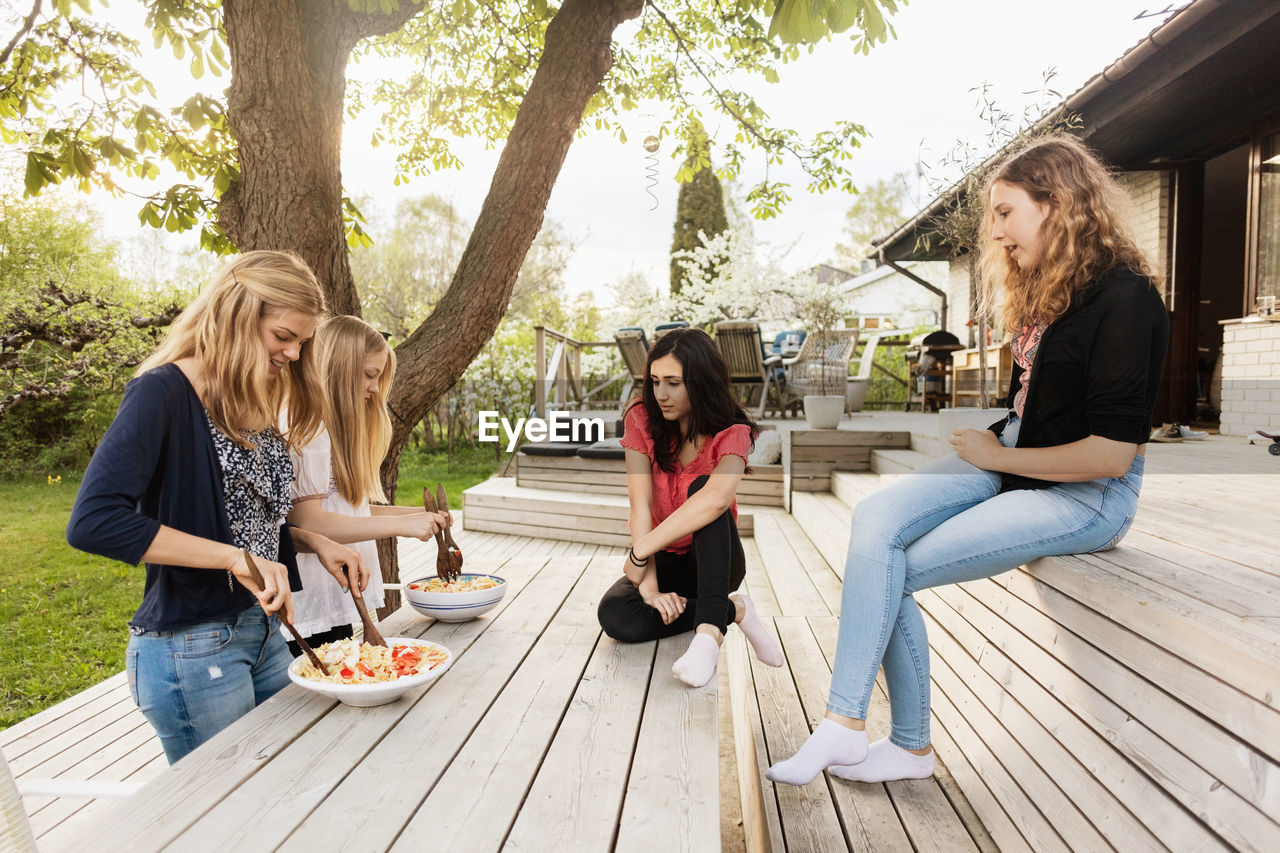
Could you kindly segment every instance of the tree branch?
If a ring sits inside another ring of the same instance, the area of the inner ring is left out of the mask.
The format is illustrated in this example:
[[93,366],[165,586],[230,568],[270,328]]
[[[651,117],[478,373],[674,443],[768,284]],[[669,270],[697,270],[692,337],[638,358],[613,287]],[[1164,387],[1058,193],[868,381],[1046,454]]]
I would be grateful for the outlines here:
[[24,20],[23,25],[6,46],[0,54],[0,66],[3,66],[8,60],[12,52],[18,43],[30,32],[41,9],[42,4],[42,0],[35,0],[32,10]]

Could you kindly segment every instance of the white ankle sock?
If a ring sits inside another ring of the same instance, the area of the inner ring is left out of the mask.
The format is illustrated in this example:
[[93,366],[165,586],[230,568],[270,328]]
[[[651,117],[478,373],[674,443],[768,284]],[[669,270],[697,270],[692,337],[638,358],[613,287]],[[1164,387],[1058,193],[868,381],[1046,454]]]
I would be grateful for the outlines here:
[[868,753],[866,732],[850,729],[832,720],[824,719],[797,753],[791,758],[771,766],[766,775],[773,781],[796,785],[805,785],[812,781],[825,769],[832,765],[855,765],[863,761]]
[[706,684],[715,673],[720,650],[719,644],[711,636],[701,633],[696,633],[687,651],[672,665],[672,672],[679,680],[692,687],[700,687]]
[[933,751],[926,755],[918,755],[902,748],[885,738],[871,744],[865,761],[851,766],[834,766],[829,768],[832,775],[853,781],[878,782],[926,778],[932,775],[936,766],[936,757]]
[[784,662],[784,655],[775,637],[762,623],[756,613],[753,602],[746,594],[738,594],[737,598],[741,599],[744,609],[744,617],[738,624],[760,661],[771,667],[780,667]]

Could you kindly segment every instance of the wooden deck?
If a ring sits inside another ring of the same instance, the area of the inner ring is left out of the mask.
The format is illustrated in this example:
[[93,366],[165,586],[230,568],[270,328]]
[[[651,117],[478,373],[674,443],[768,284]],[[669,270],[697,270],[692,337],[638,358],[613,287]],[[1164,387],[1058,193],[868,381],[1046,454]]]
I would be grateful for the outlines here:
[[[460,655],[453,668],[430,689],[382,709],[352,709],[319,699],[290,706],[290,744],[257,719],[167,769],[157,741],[131,702],[122,674],[2,733],[0,742],[20,783],[50,777],[150,783],[131,801],[29,798],[25,801],[42,850],[81,850],[89,836],[130,840],[131,849],[435,849],[634,849],[660,842],[677,850],[746,850],[746,834],[754,833],[752,849],[835,850],[996,850],[994,845],[945,768],[934,781],[869,787],[837,780],[777,791],[762,775],[767,764],[793,751],[821,716],[834,642],[839,581],[788,514],[764,509],[755,539],[747,539],[748,583],[762,614],[774,618],[791,665],[776,670],[758,665],[737,632],[731,631],[716,683],[697,691],[681,687],[668,671],[688,637],[641,645],[621,645],[600,634],[594,605],[621,568],[622,549],[495,534],[466,533],[467,565],[500,571],[512,585],[501,612],[461,625],[446,626],[404,611],[386,620],[390,633],[435,638]],[[365,790],[379,790],[377,809],[353,815],[340,805]],[[404,556],[407,578],[432,555],[417,542],[407,542]],[[192,797],[212,804],[197,820],[181,810]]]
[[[1119,548],[1102,554],[1046,559],[1000,577],[922,593],[933,659],[933,735],[942,761],[934,779],[868,786],[825,777],[805,788],[776,787],[762,775],[769,763],[792,754],[822,716],[832,660],[851,507],[890,477],[903,475],[941,447],[923,421],[910,449],[875,449],[869,472],[833,472],[831,493],[795,493],[791,510],[753,506],[754,538],[746,539],[747,589],[779,635],[788,663],[779,670],[757,664],[737,631],[730,631],[716,683],[694,692],[677,685],[668,669],[687,639],[624,647],[601,635],[593,613],[598,597],[617,575],[623,552],[613,547],[471,531],[459,535],[471,566],[499,570],[513,584],[500,612],[452,627],[403,611],[387,620],[390,632],[433,637],[458,653],[457,664],[431,688],[382,709],[349,709],[321,699],[288,703],[286,726],[256,713],[170,771],[120,675],[0,734],[0,744],[20,783],[47,777],[151,782],[134,801],[34,798],[25,801],[43,850],[80,849],[104,836],[143,847],[266,849],[631,849],[659,845],[691,850],[1039,851],[1044,850],[1280,850],[1280,558],[1273,543],[1278,460],[1231,439],[1151,448],[1137,523]],[[423,572],[434,553],[412,541],[401,550],[406,578]],[[887,731],[887,698],[878,691],[867,724],[873,740]],[[210,805],[194,818],[182,810],[193,797]]]

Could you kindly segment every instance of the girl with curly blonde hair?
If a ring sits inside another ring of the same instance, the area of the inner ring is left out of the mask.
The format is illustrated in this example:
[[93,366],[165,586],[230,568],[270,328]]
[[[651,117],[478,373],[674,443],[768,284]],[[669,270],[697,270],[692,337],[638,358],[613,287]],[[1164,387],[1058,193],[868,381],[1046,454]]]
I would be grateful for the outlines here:
[[[984,284],[983,304],[1010,334],[1014,364],[1008,415],[986,430],[958,429],[950,439],[955,451],[857,503],[845,569],[838,643],[826,716],[796,755],[769,768],[771,780],[807,785],[824,770],[854,781],[878,782],[930,776],[936,765],[929,738],[929,649],[925,625],[912,594],[921,589],[993,576],[1044,556],[1099,551],[1113,547],[1128,530],[1136,510],[1151,419],[1165,359],[1169,322],[1162,298],[1125,221],[1126,198],[1114,175],[1080,142],[1064,135],[1032,142],[997,165],[986,180],[980,268]],[[883,667],[893,720],[889,737],[868,745],[864,721],[879,668]]]

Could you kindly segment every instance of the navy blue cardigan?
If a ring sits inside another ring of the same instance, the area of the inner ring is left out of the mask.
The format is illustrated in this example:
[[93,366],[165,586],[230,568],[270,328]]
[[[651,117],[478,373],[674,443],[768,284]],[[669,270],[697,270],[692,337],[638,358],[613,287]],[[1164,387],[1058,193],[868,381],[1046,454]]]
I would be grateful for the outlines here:
[[[234,544],[225,508],[222,472],[200,399],[179,367],[167,363],[129,381],[116,416],[87,467],[66,531],[68,543],[81,550],[137,565],[154,540],[162,524],[199,537]],[[227,572],[147,563],[143,602],[128,624],[139,629],[157,631],[208,621],[227,619],[258,603],[252,594],[237,581],[229,586]],[[279,561],[288,566],[292,588],[300,589],[291,539],[282,525]]]

